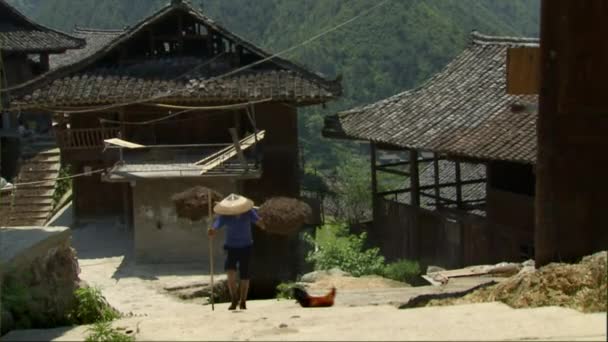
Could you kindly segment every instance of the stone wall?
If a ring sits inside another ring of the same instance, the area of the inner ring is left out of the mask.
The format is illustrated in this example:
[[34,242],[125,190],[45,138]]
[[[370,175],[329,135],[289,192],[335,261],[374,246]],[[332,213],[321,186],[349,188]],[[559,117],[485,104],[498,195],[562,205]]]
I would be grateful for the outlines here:
[[0,273],[2,277],[2,308],[1,313],[2,317],[0,329],[3,334],[13,329],[46,328],[69,324],[67,316],[75,304],[74,291],[80,286],[78,263],[75,252],[71,245],[71,234],[69,228],[59,227],[20,227],[18,228],[3,228],[0,234],[2,243],[0,247]]
[[[194,223],[188,219],[179,218],[171,198],[175,194],[197,185],[201,185],[219,191],[223,196],[237,191],[237,185],[229,180],[189,180],[185,179],[173,180],[154,180],[138,181],[133,188],[134,243],[136,260],[141,263],[166,263],[199,262],[203,265],[209,265],[209,242],[207,234],[209,223],[206,218]],[[214,249],[215,270],[223,270],[223,253],[222,246],[224,238],[222,229],[215,240]]]

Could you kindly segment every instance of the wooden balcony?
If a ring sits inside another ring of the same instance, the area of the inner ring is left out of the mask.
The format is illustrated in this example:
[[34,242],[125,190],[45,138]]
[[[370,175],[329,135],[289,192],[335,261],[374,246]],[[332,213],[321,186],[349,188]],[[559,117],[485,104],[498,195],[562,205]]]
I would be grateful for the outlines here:
[[120,130],[119,128],[110,128],[106,129],[56,129],[55,134],[58,146],[63,150],[77,150],[96,149],[100,149],[104,147],[104,139],[109,139],[118,137]]

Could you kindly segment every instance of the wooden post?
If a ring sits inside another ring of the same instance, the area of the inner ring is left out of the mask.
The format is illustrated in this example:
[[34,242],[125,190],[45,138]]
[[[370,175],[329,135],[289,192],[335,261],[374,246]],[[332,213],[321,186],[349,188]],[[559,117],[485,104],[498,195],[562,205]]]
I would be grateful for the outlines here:
[[441,200],[441,196],[439,182],[440,184],[439,161],[437,156],[437,152],[432,155],[434,156],[433,160],[434,172],[434,187],[435,200],[436,202],[434,207],[439,208],[443,207],[442,201]]
[[420,193],[419,186],[418,153],[415,149],[410,149],[409,152],[410,179],[411,197],[411,205],[416,207],[420,207]]
[[178,53],[181,57],[183,55],[184,41],[184,35],[183,20],[183,16],[182,14],[178,14],[178,41]]
[[456,161],[454,167],[455,165],[455,170],[456,194],[457,208],[462,208],[462,194],[461,173],[461,165],[459,161]]
[[580,257],[605,249],[608,244],[608,236],[605,195],[608,191],[608,179],[604,171],[608,168],[608,156],[605,151],[608,146],[608,118],[608,103],[606,99],[608,72],[608,45],[604,43],[608,28],[605,24],[608,3],[604,0],[543,0],[541,10],[541,88],[539,100],[537,178],[535,244],[535,260],[538,267],[554,261],[577,261]]
[[49,70],[50,63],[49,60],[49,54],[47,53],[41,53],[40,56],[40,64],[42,68],[45,72]]
[[375,143],[370,141],[370,149],[371,171],[371,175],[372,209],[372,215],[375,222],[377,208],[377,195],[378,191],[377,182],[377,163],[376,165],[377,157],[377,147]]

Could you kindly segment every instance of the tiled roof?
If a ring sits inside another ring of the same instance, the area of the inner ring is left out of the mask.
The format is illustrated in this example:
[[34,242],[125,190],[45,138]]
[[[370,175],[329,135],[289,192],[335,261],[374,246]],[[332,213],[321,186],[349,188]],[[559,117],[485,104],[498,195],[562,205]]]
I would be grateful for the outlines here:
[[263,59],[272,55],[227,30],[186,3],[176,1],[124,32],[105,32],[81,30],[77,33],[92,43],[84,49],[53,60],[53,70],[46,74],[25,84],[13,93],[13,103],[24,109],[38,107],[106,104],[121,101],[139,100],[153,96],[168,96],[164,100],[207,102],[223,101],[228,102],[271,98],[275,100],[309,103],[322,103],[341,94],[340,80],[332,81],[293,62],[277,57],[244,72],[211,82],[207,79],[231,70],[222,66],[222,60],[214,60],[212,68],[195,68],[212,61],[190,57],[150,58],[125,64],[101,68],[97,62],[145,30],[154,23],[177,11],[185,12],[215,31]]
[[80,49],[69,50],[62,54],[52,55],[49,60],[50,70],[55,69],[75,63],[85,58],[93,55],[119,36],[125,31],[121,30],[105,30],[81,28],[76,28],[72,34],[73,36],[85,40],[87,45]]
[[[23,108],[40,106],[45,107],[111,103],[137,100],[162,95],[164,100],[183,102],[193,101],[198,102],[243,102],[270,99],[277,101],[322,102],[335,96],[317,84],[292,71],[276,71],[272,70],[251,72],[206,82],[204,78],[174,81],[169,78],[155,78],[153,72],[147,74],[137,65],[132,68],[108,69],[100,69],[57,80],[48,86],[36,90],[22,99],[24,104]],[[176,70],[183,70],[182,64],[174,60],[159,60],[157,66],[160,73],[180,74]],[[159,67],[167,64],[165,70]]]
[[536,163],[536,96],[519,96],[506,94],[506,57],[508,47],[537,46],[537,39],[519,38],[489,37],[473,33],[473,39],[467,48],[440,72],[419,88],[401,93],[373,104],[342,112],[326,119],[323,135],[330,137],[346,137],[369,140],[404,147],[487,160],[504,160],[525,163]]
[[0,0],[0,50],[4,52],[34,53],[47,52],[61,52],[70,49],[78,48],[84,45],[84,41],[53,29],[48,28],[33,22],[4,1]]

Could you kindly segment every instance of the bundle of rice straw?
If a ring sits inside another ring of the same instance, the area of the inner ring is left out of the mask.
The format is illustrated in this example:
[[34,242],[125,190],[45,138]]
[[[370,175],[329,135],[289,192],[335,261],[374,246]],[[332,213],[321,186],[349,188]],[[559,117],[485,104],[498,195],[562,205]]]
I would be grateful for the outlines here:
[[213,203],[221,200],[223,196],[219,193],[211,189],[201,186],[196,186],[194,187],[174,195],[171,198],[175,205],[177,214],[179,217],[189,219],[193,221],[197,221],[208,215],[209,192],[211,195],[212,206]]
[[260,206],[258,212],[264,226],[264,230],[274,234],[289,235],[296,233],[311,217],[312,211],[309,205],[299,200],[293,198],[279,197],[275,197],[269,199]]

